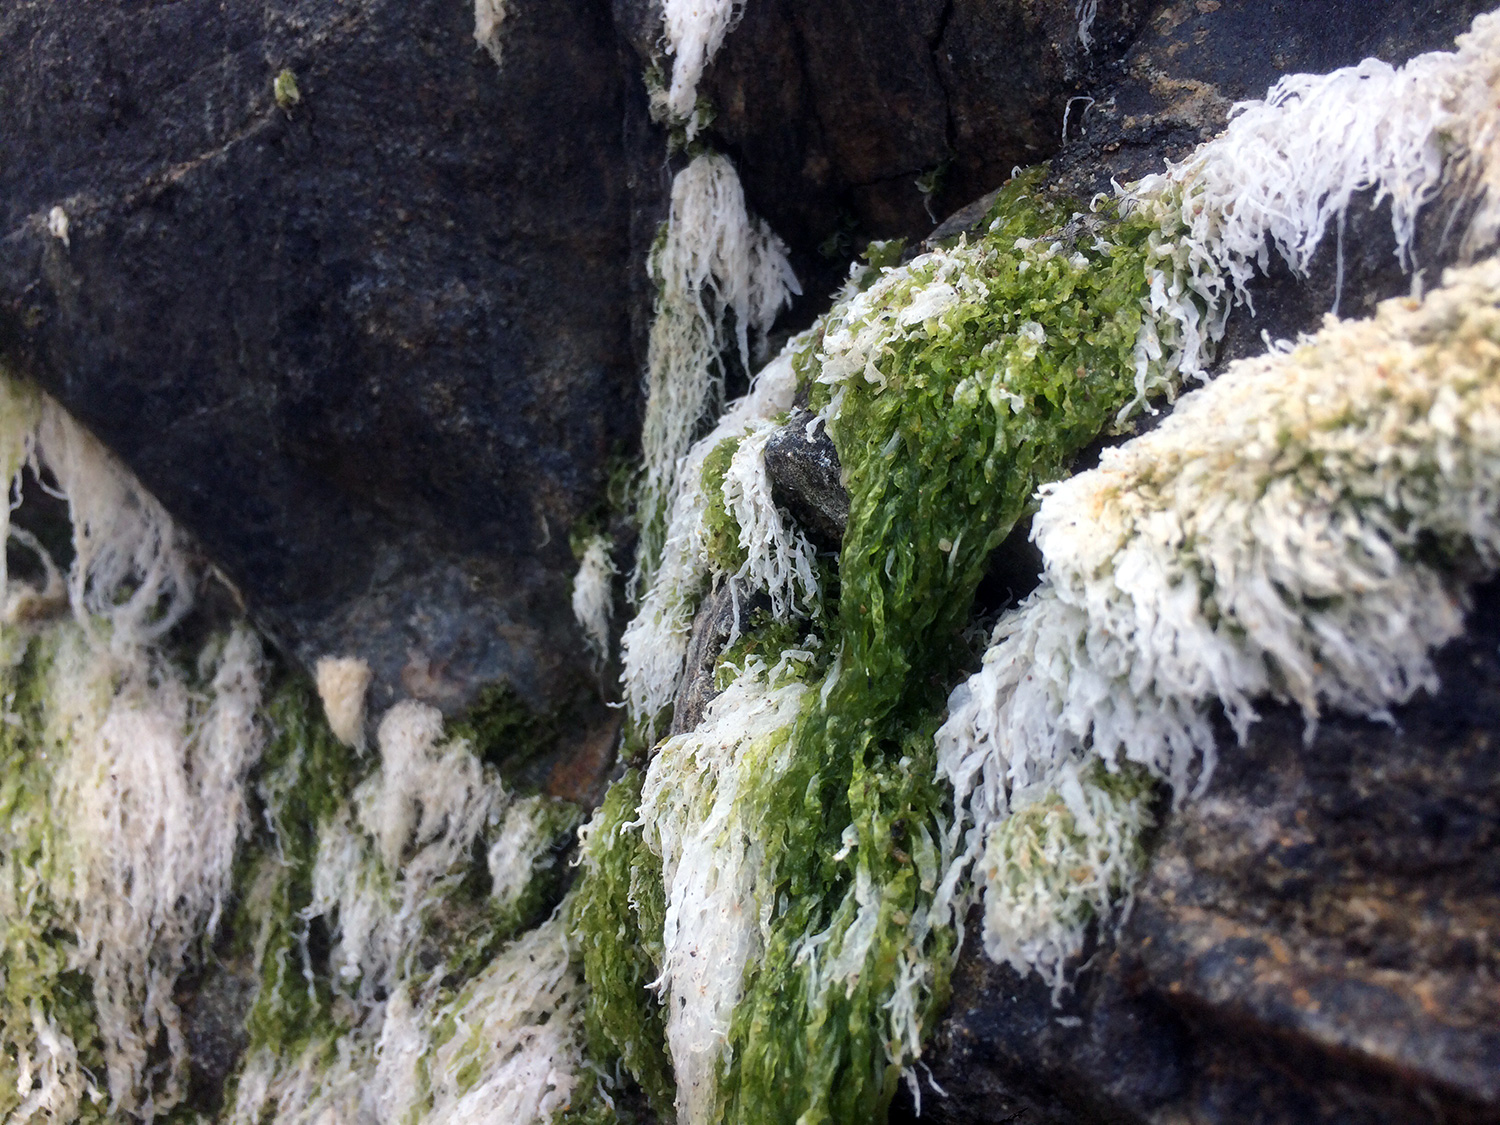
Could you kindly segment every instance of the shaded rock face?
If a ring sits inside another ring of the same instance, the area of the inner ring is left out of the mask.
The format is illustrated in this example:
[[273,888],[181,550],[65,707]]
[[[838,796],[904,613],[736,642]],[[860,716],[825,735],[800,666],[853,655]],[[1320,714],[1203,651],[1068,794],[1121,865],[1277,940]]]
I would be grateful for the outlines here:
[[[535,706],[551,705],[585,663],[568,608],[569,526],[601,497],[608,456],[638,430],[637,362],[631,347],[631,216],[623,122],[640,81],[624,69],[606,5],[588,0],[511,5],[502,70],[472,41],[472,10],[449,0],[152,4],[39,2],[10,4],[0,14],[0,355],[11,368],[35,378],[119,453],[235,580],[255,613],[305,661],[327,652],[365,655],[376,668],[375,704],[408,694],[456,711],[484,681],[506,678]],[[273,77],[292,70],[302,100],[283,110],[273,98]],[[68,245],[47,232],[54,205],[69,215]]]
[[1103,81],[1085,92],[1094,100],[1075,105],[1057,168],[1082,198],[1110,187],[1111,177],[1123,183],[1160,169],[1162,158],[1177,159],[1223,128],[1234,102],[1263,97],[1268,87],[1289,72],[1323,73],[1373,56],[1396,64],[1427,50],[1451,50],[1454,37],[1467,29],[1475,16],[1494,7],[1483,0],[1433,0],[1416,4],[1401,0],[1168,0],[1157,4],[1122,58],[1110,65]]
[[1014,167],[1035,163],[1056,151],[1066,103],[1127,45],[1148,10],[1145,0],[1100,4],[1087,52],[1080,41],[1077,0],[878,0],[762,0],[751,4],[702,84],[719,112],[712,128],[739,160],[749,200],[796,249],[795,262],[819,297],[840,272],[842,259],[865,237],[922,237],[937,217],[1004,181]]

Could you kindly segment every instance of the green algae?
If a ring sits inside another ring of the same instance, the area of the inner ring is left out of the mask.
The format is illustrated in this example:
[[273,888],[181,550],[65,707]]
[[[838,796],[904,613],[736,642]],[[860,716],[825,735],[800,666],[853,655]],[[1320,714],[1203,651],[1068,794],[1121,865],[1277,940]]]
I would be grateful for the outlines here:
[[38,1023],[55,1027],[73,1043],[89,1087],[80,1103],[72,1108],[78,1121],[104,1120],[106,1108],[103,1092],[105,1065],[90,977],[73,967],[77,943],[62,904],[53,897],[63,847],[52,814],[53,776],[63,748],[50,745],[46,732],[48,689],[59,636],[52,632],[7,637],[7,642],[20,650],[14,662],[0,670],[4,713],[0,728],[0,936],[0,1095],[0,1114],[10,1119],[31,1091],[21,1089],[19,1061],[30,1054]]
[[334,992],[325,973],[316,973],[309,947],[309,909],[313,900],[313,872],[317,857],[319,829],[339,813],[366,765],[331,733],[312,685],[300,677],[291,677],[272,695],[265,708],[272,734],[260,770],[259,788],[273,840],[264,855],[247,867],[250,882],[242,897],[236,932],[252,935],[261,984],[247,1018],[250,1054],[262,1047],[288,1060],[319,1039],[333,1040],[341,1028],[332,1011]]
[[444,980],[449,987],[476,976],[508,942],[543,922],[561,902],[571,880],[568,859],[574,844],[582,812],[575,803],[539,795],[516,799],[504,814],[502,825],[514,818],[524,818],[534,837],[534,855],[519,857],[529,859],[528,875],[521,885],[503,894],[494,886],[490,873],[478,863],[449,897],[440,916],[428,926],[429,936],[442,952]]
[[446,724],[448,738],[467,740],[481,761],[499,768],[502,777],[509,781],[528,765],[543,757],[556,747],[563,720],[562,707],[554,711],[539,710],[528,703],[508,681],[499,681],[482,688],[476,700],[461,718]]
[[636,819],[644,775],[631,769],[608,792],[591,825],[582,849],[584,870],[573,897],[569,925],[590,990],[584,1013],[589,1056],[608,1073],[618,1064],[633,1077],[659,1114],[670,1115],[674,1093],[671,1065],[666,1051],[665,1014],[650,984],[659,975],[663,959],[662,929],[666,911],[660,859],[647,847]]
[[[774,665],[782,653],[798,646],[808,632],[807,623],[778,619],[766,609],[757,609],[751,613],[749,623],[734,642],[725,647],[715,662],[714,677],[716,691],[723,691],[740,675],[748,657],[759,657],[769,665]],[[810,672],[799,666],[799,678],[806,679]]]
[[748,550],[740,544],[741,529],[733,514],[728,509],[724,495],[725,479],[742,437],[729,437],[715,445],[704,458],[701,475],[701,488],[706,498],[706,508],[703,520],[704,547],[710,565],[723,574],[736,574],[748,559]]
[[[904,266],[857,329],[879,320],[894,325],[925,289],[953,282],[956,261],[962,296],[906,331],[888,331],[876,348],[880,379],[846,378],[829,427],[850,489],[851,513],[829,602],[828,633],[836,659],[792,733],[791,763],[757,793],[744,818],[757,824],[780,892],[762,957],[748,965],[719,1075],[720,1119],[744,1123],[882,1120],[898,1081],[944,1001],[957,932],[947,904],[937,902],[938,880],[950,857],[951,792],[938,781],[932,735],[966,652],[959,640],[990,555],[1026,511],[1039,484],[1065,476],[1070,460],[1136,400],[1135,350],[1141,326],[1150,224],[1109,214],[1086,217],[1038,194],[1042,169],[1014,181],[999,195],[978,241]],[[583,940],[591,1039],[600,1061],[620,1059],[660,1107],[671,1098],[660,1010],[645,988],[660,969],[660,863],[633,828],[641,780],[633,773],[613,789],[593,837],[574,921]],[[730,439],[711,452],[702,475],[714,565],[738,570],[738,530],[722,503],[722,483],[736,444]],[[814,408],[829,408],[835,380],[822,378],[825,334],[850,310],[836,308],[794,361]],[[852,291],[878,286],[900,249],[879,247]],[[746,652],[795,641],[761,628],[740,639]],[[735,652],[720,661],[720,682],[733,675]]]
[[[978,244],[961,246],[962,296],[910,331],[888,333],[878,347],[883,385],[858,376],[848,379],[830,430],[846,476],[852,506],[839,562],[840,591],[831,634],[839,659],[793,735],[795,764],[762,798],[768,846],[787,901],[773,921],[764,959],[748,972],[721,1081],[728,1122],[812,1122],[881,1119],[896,1086],[896,1062],[910,1062],[944,999],[955,936],[951,920],[933,912],[937,846],[949,829],[952,793],[937,783],[932,736],[961,654],[958,639],[991,554],[1023,514],[1039,485],[1064,475],[1073,455],[1106,429],[1135,396],[1134,355],[1145,285],[1146,224],[1107,218],[1084,225],[1066,204],[1036,195],[1042,171],[1014,180],[999,196]],[[810,936],[826,944],[826,961],[843,954],[862,909],[879,917],[858,973],[845,984],[818,986]],[[894,323],[922,290],[953,279],[936,256],[913,262],[868,315]],[[799,360],[818,408],[830,403],[815,342]],[[898,1023],[890,1013],[899,1003],[910,1015]]]
[[[781,893],[760,960],[748,965],[718,1081],[722,1120],[747,1123],[882,1120],[900,1075],[944,1001],[956,934],[948,903],[937,900],[939,874],[949,860],[952,794],[938,781],[932,739],[949,687],[967,655],[959,639],[991,554],[1027,509],[1038,486],[1065,475],[1071,459],[1137,401],[1135,353],[1143,315],[1150,224],[1108,213],[1086,217],[1037,193],[1043,169],[1014,180],[999,196],[978,239],[913,261],[890,279],[854,330],[876,325],[878,377],[823,378],[825,336],[852,307],[837,307],[794,362],[815,408],[826,408],[841,381],[829,426],[847,479],[852,507],[830,603],[829,637],[836,659],[792,733],[791,764],[757,793],[744,818],[757,824]],[[643,992],[661,962],[641,944],[660,929],[642,887],[660,888],[655,858],[629,828],[639,781],[618,785],[595,845],[577,924],[586,932],[585,973],[595,993],[589,1013],[598,1038],[661,1101],[667,1091],[658,1011]],[[734,442],[712,450],[703,472],[715,565],[736,570],[738,533],[722,503],[722,482]],[[955,284],[959,297],[894,331],[925,290]],[[879,286],[896,251],[881,247],[853,291]]]

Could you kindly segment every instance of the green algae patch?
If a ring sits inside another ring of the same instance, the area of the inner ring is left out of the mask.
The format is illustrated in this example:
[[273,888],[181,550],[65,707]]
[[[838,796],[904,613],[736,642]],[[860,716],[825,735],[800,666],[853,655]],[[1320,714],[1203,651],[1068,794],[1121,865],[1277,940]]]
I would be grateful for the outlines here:
[[748,559],[748,552],[741,544],[741,528],[734,515],[728,509],[724,493],[725,480],[741,441],[741,437],[729,437],[715,445],[703,460],[701,487],[707,502],[703,522],[704,549],[711,566],[721,573],[733,575],[738,572]]
[[[46,1108],[83,1121],[104,1120],[107,1101],[102,1089],[105,1064],[89,975],[73,968],[78,948],[62,904],[54,900],[52,887],[59,873],[59,850],[67,845],[59,837],[52,815],[53,769],[61,757],[47,739],[47,696],[58,637],[49,632],[8,638],[9,643],[20,649],[16,661],[0,671],[4,713],[0,726],[0,942],[0,1114],[9,1120]],[[20,1081],[22,1060],[33,1059],[36,1035],[49,1026],[61,1032],[76,1052],[78,1071],[96,1078],[72,1089],[63,1105],[27,1105],[34,1092]]]
[[[838,451],[852,505],[836,573],[823,576],[815,636],[760,620],[717,663],[718,699],[697,731],[656,747],[645,777],[622,780],[590,829],[575,919],[592,994],[588,1019],[599,1063],[622,1061],[662,1109],[677,1077],[676,1115],[685,1122],[814,1123],[882,1118],[946,999],[962,897],[952,790],[939,776],[934,737],[952,682],[972,656],[961,638],[990,555],[1028,509],[1039,486],[1065,476],[1076,453],[1140,406],[1147,392],[1172,389],[1175,368],[1147,317],[1153,224],[1107,211],[1087,215],[1037,193],[1044,169],[1016,179],[999,195],[982,231],[896,266],[899,248],[876,248],[827,317],[787,358]],[[746,553],[724,492],[742,439],[731,438],[708,450],[693,498],[705,511],[703,565],[741,575],[768,561]],[[723,1043],[705,1067],[702,1042]]]
[[538,795],[515,799],[506,811],[491,848],[492,860],[484,869],[477,865],[442,905],[429,926],[430,936],[443,951],[444,979],[451,984],[470,979],[486,966],[506,943],[543,922],[561,902],[570,882],[569,858],[581,818],[580,808],[569,801]]
[[589,1055],[608,1070],[618,1063],[631,1075],[660,1114],[670,1114],[674,1093],[671,1065],[666,1052],[665,1014],[657,997],[648,987],[660,974],[663,955],[661,933],[666,910],[660,860],[646,845],[636,818],[643,778],[639,770],[631,770],[611,787],[581,842],[584,871],[577,884],[569,918],[570,939],[581,956],[589,992],[584,1015]]
[[486,686],[464,716],[446,726],[451,738],[468,740],[480,760],[498,767],[507,780],[555,748],[559,736],[560,718],[559,713],[539,711],[525,701],[511,684],[503,681]]
[[338,814],[363,771],[357,754],[338,741],[323,718],[321,706],[310,683],[295,677],[282,684],[265,708],[272,732],[260,773],[260,790],[272,839],[261,859],[248,865],[236,933],[253,936],[255,958],[261,985],[248,1016],[249,1050],[265,1049],[288,1059],[317,1039],[334,1037],[340,1029],[332,1014],[333,993],[325,974],[315,973],[311,958],[307,914],[313,900],[313,872],[317,857],[319,828]]
[[792,734],[793,765],[764,790],[756,815],[783,894],[759,962],[748,968],[720,1078],[725,1120],[744,1123],[848,1121],[883,1117],[901,1068],[913,1062],[945,996],[955,941],[952,888],[938,885],[951,857],[952,795],[937,777],[932,735],[963,652],[957,643],[991,553],[1025,512],[1038,486],[1064,476],[1073,457],[1138,399],[1137,366],[1149,225],[1108,215],[1085,215],[1035,194],[1041,171],[1014,180],[999,197],[981,239],[924,255],[876,280],[829,315],[821,336],[798,361],[838,450],[852,505],[840,557],[838,606],[830,634],[836,661]]

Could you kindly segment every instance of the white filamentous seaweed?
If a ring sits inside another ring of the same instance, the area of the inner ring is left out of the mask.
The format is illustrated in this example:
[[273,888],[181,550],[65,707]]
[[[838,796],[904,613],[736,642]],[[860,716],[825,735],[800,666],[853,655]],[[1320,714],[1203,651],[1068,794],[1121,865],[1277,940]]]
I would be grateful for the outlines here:
[[[796,340],[756,375],[747,394],[730,405],[712,432],[694,444],[681,464],[681,485],[673,502],[660,564],[641,601],[640,610],[625,629],[621,642],[625,702],[634,721],[648,725],[672,701],[686,652],[694,611],[710,575],[703,526],[708,501],[702,485],[703,460],[722,440],[740,435],[755,423],[773,418],[791,408],[797,382],[791,359]],[[766,532],[766,546],[792,541],[783,528],[780,540],[775,532]],[[794,580],[801,568],[788,562],[787,573]],[[776,569],[768,562],[761,564],[763,574]]]
[[[1266,696],[1298,704],[1312,732],[1323,707],[1379,718],[1435,681],[1430,653],[1461,631],[1467,578],[1494,571],[1500,555],[1500,266],[1493,260],[1450,274],[1425,300],[1387,300],[1370,322],[1335,321],[1293,350],[1235,363],[1214,384],[1185,397],[1161,427],[1105,454],[1098,468],[1046,489],[1033,533],[1046,561],[1043,586],[998,625],[981,671],[954,692],[938,741],[941,767],[972,819],[971,856],[1020,812],[1055,791],[1065,772],[1135,763],[1172,785],[1179,799],[1202,789],[1215,760],[1210,708],[1219,704],[1242,739],[1256,718],[1255,699]],[[1054,972],[1070,941],[1058,918],[1028,934],[1017,924],[986,928],[988,953]],[[986,877],[988,898],[1000,872]]]
[[698,729],[665,741],[650,764],[642,790],[640,816],[647,845],[660,856],[667,904],[663,932],[664,961],[659,982],[667,1014],[667,1039],[676,1075],[678,1119],[686,1125],[706,1125],[718,1119],[717,1079],[734,1007],[740,998],[746,965],[761,952],[763,923],[774,907],[774,872],[766,870],[764,842],[757,833],[756,797],[790,761],[786,746],[808,689],[788,674],[794,654],[788,654],[774,670],[752,657],[726,690],[710,702]]
[[264,1047],[252,1051],[239,1075],[230,1121],[238,1125],[302,1125],[337,1120],[397,1125],[413,1121],[549,1123],[568,1105],[582,1068],[582,982],[565,941],[565,907],[506,946],[468,981],[451,986],[430,927],[434,915],[473,869],[477,849],[483,848],[495,906],[517,908],[534,874],[547,865],[558,825],[545,798],[512,799],[463,739],[447,739],[437,710],[408,700],[387,712],[379,727],[380,767],[355,789],[343,809],[321,825],[308,918],[322,916],[335,940],[329,957],[338,1030],[323,1029],[295,1056],[279,1057]]
[[498,66],[503,63],[502,29],[508,13],[508,0],[474,0],[475,27],[474,32],[475,42],[489,53]]
[[992,958],[1004,959],[1020,972],[1039,971],[1057,991],[1066,986],[1066,964],[1082,951],[1088,921],[1106,916],[1113,902],[1131,886],[1144,861],[1142,838],[1153,823],[1151,786],[1130,785],[1131,778],[1099,770],[1081,774],[1072,762],[1059,767],[1047,791],[1030,797],[989,831],[976,865],[976,876],[985,888],[983,941]]
[[574,616],[596,661],[603,661],[608,656],[610,640],[610,622],[613,612],[615,566],[611,556],[612,542],[608,536],[597,534],[589,538],[584,547],[578,570],[574,578],[571,604]]
[[409,972],[427,917],[446,890],[467,871],[475,841],[498,820],[509,799],[498,777],[486,770],[465,741],[442,742],[443,721],[437,709],[411,700],[393,706],[382,720],[377,735],[382,767],[356,789],[345,816],[320,827],[311,910],[330,918],[336,942],[330,960],[334,972],[366,998],[388,991]]
[[[216,929],[231,877],[236,842],[246,826],[245,781],[264,744],[258,723],[260,647],[252,633],[235,631],[218,657],[210,697],[195,695],[164,661],[138,657],[147,667],[128,667],[95,646],[69,645],[59,650],[49,697],[56,701],[51,743],[64,753],[55,788],[56,811],[68,858],[67,889],[73,903],[79,959],[91,977],[113,1104],[151,1114],[148,1071],[153,1040],[163,1032],[175,1063],[182,1068],[188,1057],[172,987],[199,937]],[[169,1106],[181,1094],[178,1075],[167,1083],[161,1099]]]
[[1077,35],[1081,46],[1087,51],[1091,51],[1093,44],[1092,32],[1098,9],[1098,0],[1077,0],[1075,7],[1075,18],[1077,22]]
[[667,108],[673,119],[685,125],[690,139],[700,127],[696,112],[697,86],[705,70],[742,14],[745,0],[663,0],[664,37],[668,53],[674,56],[671,84],[666,96]]
[[746,560],[733,578],[748,589],[765,591],[771,599],[771,612],[778,620],[785,620],[796,613],[812,613],[818,601],[819,585],[815,569],[816,550],[800,529],[789,523],[775,503],[765,462],[765,447],[780,428],[774,419],[761,419],[750,424],[735,451],[725,476],[722,495],[727,509],[739,528],[739,546],[746,552]]
[[[152,643],[170,631],[192,607],[194,583],[180,532],[164,509],[104,447],[49,398],[41,395],[31,447],[33,460],[52,477],[69,506],[75,556],[67,576],[69,598],[76,617],[86,629],[108,635],[108,642],[118,654]],[[95,622],[107,622],[108,630],[98,630]]]
[[366,697],[373,673],[365,660],[353,657],[325,657],[318,660],[315,667],[315,683],[331,732],[345,745],[362,751],[365,746]]
[[[259,642],[241,627],[205,646],[195,676],[162,654],[156,644],[189,610],[198,577],[171,518],[120,463],[49,398],[7,377],[0,377],[0,465],[10,493],[0,524],[10,542],[34,556],[42,570],[40,585],[0,570],[4,585],[0,642],[6,679],[5,722],[23,732],[13,806],[0,833],[0,922],[34,978],[8,978],[9,1003],[29,1004],[29,1015],[0,1012],[4,1072],[21,1098],[17,1105],[0,1096],[11,1120],[75,1116],[84,1098],[148,1120],[176,1105],[184,1094],[188,1057],[174,987],[201,942],[217,930],[229,889],[237,841],[247,826],[245,779],[263,750],[265,733],[258,719],[262,672]],[[9,522],[29,475],[66,501],[71,518],[74,556],[65,576],[38,538]],[[102,1072],[85,1072],[73,1026],[58,1023],[57,973],[80,969],[91,981],[89,1008],[105,1063]],[[39,718],[13,713],[18,665],[29,649],[37,654]],[[52,937],[58,930],[72,934],[66,966]]]
[[337,1121],[398,1125],[415,1120],[434,1125],[479,1125],[492,1121],[515,1125],[546,1125],[568,1106],[582,1073],[581,1014],[584,986],[570,955],[560,914],[517,938],[455,995],[403,981],[367,1012],[360,1025],[335,1039],[316,1041],[294,1059],[279,1059],[264,1049],[254,1052],[239,1075],[230,1122],[304,1125]]
[[1125,199],[1160,221],[1163,234],[1150,270],[1152,319],[1176,321],[1175,341],[1142,339],[1142,355],[1175,345],[1184,374],[1198,375],[1223,331],[1232,298],[1246,300],[1246,285],[1257,270],[1265,270],[1273,247],[1296,273],[1304,274],[1331,224],[1339,228],[1356,193],[1372,192],[1371,206],[1389,199],[1397,257],[1405,269],[1413,264],[1417,212],[1438,192],[1447,166],[1467,177],[1478,206],[1467,237],[1471,251],[1492,244],[1500,219],[1500,193],[1493,182],[1500,160],[1490,159],[1500,136],[1500,13],[1478,17],[1455,51],[1420,55],[1398,68],[1374,58],[1324,75],[1295,74],[1282,78],[1262,100],[1237,104],[1227,129],[1183,161],[1130,187]]
[[800,289],[786,259],[786,247],[762,221],[749,216],[737,172],[726,157],[706,153],[697,157],[674,178],[668,224],[649,262],[659,290],[648,346],[647,401],[642,437],[644,473],[639,502],[643,532],[635,581],[648,580],[662,546],[661,524],[674,498],[680,463],[704,421],[716,411],[723,396],[725,354],[733,351],[744,371],[751,370],[751,337],[766,332],[778,313]]

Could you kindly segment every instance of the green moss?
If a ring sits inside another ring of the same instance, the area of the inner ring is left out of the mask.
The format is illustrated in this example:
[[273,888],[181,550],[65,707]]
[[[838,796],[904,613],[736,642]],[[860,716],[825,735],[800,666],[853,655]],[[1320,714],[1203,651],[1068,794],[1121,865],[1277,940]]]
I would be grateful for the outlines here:
[[340,1029],[332,1014],[333,993],[326,978],[309,963],[307,910],[312,901],[312,874],[317,855],[319,828],[339,813],[362,772],[362,763],[329,730],[314,690],[303,678],[293,677],[279,687],[265,708],[272,735],[261,765],[259,788],[266,804],[265,816],[274,838],[267,849],[249,863],[235,927],[239,935],[252,935],[261,975],[260,987],[247,1019],[250,1049],[265,1048],[288,1060],[314,1041],[335,1036]]
[[77,1107],[79,1120],[101,1120],[105,1117],[103,1044],[99,1035],[91,982],[86,974],[71,968],[77,945],[62,904],[54,899],[61,850],[66,847],[52,816],[53,775],[64,749],[48,744],[46,702],[60,634],[55,629],[35,636],[16,632],[8,639],[20,649],[15,663],[0,669],[0,690],[4,704],[4,721],[0,723],[0,1114],[8,1118],[20,1103],[18,1055],[31,1052],[36,1017],[49,1021],[76,1045],[80,1065],[96,1090]]
[[294,73],[289,69],[283,69],[276,76],[273,82],[273,94],[278,106],[284,110],[289,110],[301,101],[301,95]]
[[[831,430],[850,490],[851,512],[840,558],[838,611],[831,630],[839,661],[794,733],[794,764],[763,796],[764,835],[786,899],[771,925],[764,960],[747,973],[745,998],[735,1013],[722,1086],[728,1122],[814,1122],[882,1119],[898,1077],[886,1057],[910,1058],[910,1048],[891,1041],[889,1006],[904,973],[921,972],[916,1023],[927,1029],[944,999],[955,934],[946,924],[927,932],[911,925],[933,902],[935,847],[950,816],[951,793],[938,783],[931,737],[960,660],[959,637],[990,555],[1024,512],[1038,485],[1063,475],[1076,452],[1108,426],[1135,395],[1133,352],[1141,318],[1146,226],[1106,217],[1070,236],[1071,209],[1033,195],[1042,172],[1016,179],[1000,196],[980,244],[960,251],[968,294],[914,331],[891,333],[878,354],[885,387],[853,376]],[[862,970],[847,986],[815,987],[807,936],[827,935],[821,961],[837,957],[859,912],[856,873],[866,877],[879,922]],[[939,283],[940,261],[916,262],[871,315],[890,322],[922,289]],[[829,400],[812,348],[797,359],[818,407]]]
[[742,439],[738,437],[729,437],[718,443],[704,458],[700,484],[706,496],[706,510],[704,518],[704,543],[709,562],[721,573],[736,574],[748,559],[748,553],[740,542],[741,529],[733,514],[728,511],[724,496],[724,484],[730,465]]
[[807,630],[805,623],[779,620],[761,608],[752,613],[749,625],[733,643],[725,648],[715,663],[715,689],[724,691],[738,676],[748,657],[759,656],[770,665],[775,665],[781,653],[796,646],[803,640]]
[[539,712],[523,699],[512,685],[501,680],[482,689],[475,703],[462,718],[447,724],[449,737],[466,739],[481,760],[500,769],[501,775],[508,780],[525,767],[555,748],[559,736],[560,716],[557,712]]
[[635,820],[644,776],[632,769],[610,789],[594,819],[584,851],[584,869],[572,901],[570,928],[583,960],[585,978],[590,988],[585,1017],[589,1055],[609,1072],[619,1063],[635,1079],[659,1114],[670,1116],[675,1092],[665,1045],[665,1014],[648,984],[660,974],[665,907],[660,860],[646,846]]
[[1146,864],[1146,836],[1155,823],[1149,807],[1159,788],[1159,781],[1144,767],[1128,762],[1112,773],[1102,762],[1095,761],[1080,779],[1086,791],[1098,790],[1104,799],[1093,808],[1097,823],[1091,833],[1080,826],[1064,799],[1055,791],[1018,810],[997,825],[988,841],[986,860],[994,864],[990,895],[1016,893],[1024,900],[1027,890],[1042,882],[1053,905],[1055,924],[1067,928],[1082,927],[1096,915],[1100,882],[1110,896],[1117,896]]
[[428,929],[442,955],[445,985],[452,988],[478,974],[508,942],[544,921],[560,903],[568,887],[571,873],[568,862],[582,813],[573,803],[545,796],[519,798],[506,811],[502,827],[513,818],[524,818],[540,847],[527,880],[517,893],[507,896],[496,895],[487,867],[477,861],[470,875],[451,896],[442,913]]

